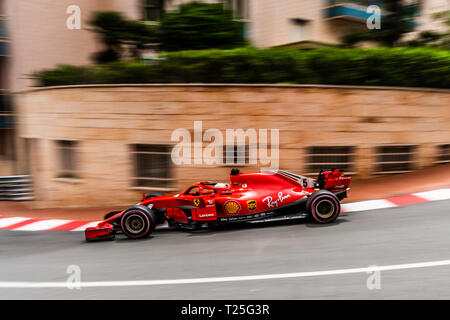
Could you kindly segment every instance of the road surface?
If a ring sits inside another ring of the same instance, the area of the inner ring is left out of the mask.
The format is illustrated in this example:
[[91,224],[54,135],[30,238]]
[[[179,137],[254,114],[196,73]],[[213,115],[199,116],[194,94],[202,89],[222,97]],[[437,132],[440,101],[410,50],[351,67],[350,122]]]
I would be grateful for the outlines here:
[[[305,221],[272,225],[240,226],[194,233],[174,231],[156,231],[150,239],[135,241],[120,237],[114,241],[86,243],[82,232],[25,232],[0,230],[0,299],[450,299],[450,262],[435,266],[435,261],[450,260],[450,201],[446,200],[401,207],[343,214],[334,224],[319,225]],[[69,265],[80,266],[81,281],[93,286],[74,289],[63,287],[42,288],[42,282],[65,284],[69,276],[66,272]],[[371,266],[395,266],[380,273],[379,282],[371,278],[380,288],[367,289],[367,280],[374,273],[348,271],[354,268],[366,268]],[[5,282],[19,282],[29,285],[38,282],[38,288],[6,288]],[[395,269],[397,265],[421,263],[430,262],[427,266]],[[160,284],[141,282],[147,280],[169,280],[182,279],[175,283],[164,281]],[[255,280],[244,277],[255,275],[268,276]],[[182,283],[186,279],[198,279],[193,283]],[[331,270],[343,270],[343,272],[326,274]],[[226,277],[226,281],[213,280],[218,277]],[[302,273],[298,276],[285,276],[291,273]],[[319,272],[313,276],[308,272]]]

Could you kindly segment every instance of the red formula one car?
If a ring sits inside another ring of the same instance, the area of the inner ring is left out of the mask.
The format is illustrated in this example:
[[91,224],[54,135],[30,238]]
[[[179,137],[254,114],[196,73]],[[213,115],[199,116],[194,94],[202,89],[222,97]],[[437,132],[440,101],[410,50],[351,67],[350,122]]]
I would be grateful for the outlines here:
[[340,213],[340,200],[346,197],[351,178],[337,169],[321,170],[317,180],[279,170],[274,171],[251,173],[240,173],[238,169],[232,169],[230,176],[231,183],[201,182],[192,185],[181,194],[164,196],[159,194],[144,194],[143,199],[140,203],[121,211],[112,212],[106,215],[104,220],[95,227],[87,228],[85,234],[87,240],[102,239],[110,239],[120,232],[133,239],[145,238],[153,232],[157,224],[168,223],[169,227],[176,228],[198,229],[205,225],[212,226],[233,222],[252,221],[265,221],[296,218],[310,215],[317,223],[332,223]]

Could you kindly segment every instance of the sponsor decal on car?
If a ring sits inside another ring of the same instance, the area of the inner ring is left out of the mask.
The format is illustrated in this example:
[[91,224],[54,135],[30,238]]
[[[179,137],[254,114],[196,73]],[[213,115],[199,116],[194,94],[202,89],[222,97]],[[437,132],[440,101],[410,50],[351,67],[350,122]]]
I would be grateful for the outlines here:
[[201,218],[210,217],[212,217],[216,215],[213,213],[207,213],[203,214],[199,214],[200,219]]
[[276,214],[272,211],[270,212],[264,212],[251,214],[234,216],[222,216],[217,219],[221,222],[230,222],[247,220],[258,219],[269,217]]
[[257,201],[255,200],[248,200],[247,202],[247,206],[250,211],[253,211],[257,209]]
[[275,200],[274,201],[272,196],[268,196],[263,199],[263,202],[265,202],[269,208],[279,207],[284,201],[286,199],[292,196],[290,194],[286,195],[283,195],[283,192],[280,191],[278,194],[278,199]]
[[241,208],[240,204],[238,202],[233,200],[228,200],[224,205],[224,211],[227,213],[231,214],[235,214],[239,212]]

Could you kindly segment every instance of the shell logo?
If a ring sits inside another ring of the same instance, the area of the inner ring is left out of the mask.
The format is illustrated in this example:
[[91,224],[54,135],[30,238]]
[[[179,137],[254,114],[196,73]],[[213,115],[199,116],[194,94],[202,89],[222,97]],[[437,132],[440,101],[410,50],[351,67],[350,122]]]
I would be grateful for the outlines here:
[[233,200],[228,200],[224,205],[224,211],[229,214],[235,214],[239,212],[241,208],[240,204],[237,202]]

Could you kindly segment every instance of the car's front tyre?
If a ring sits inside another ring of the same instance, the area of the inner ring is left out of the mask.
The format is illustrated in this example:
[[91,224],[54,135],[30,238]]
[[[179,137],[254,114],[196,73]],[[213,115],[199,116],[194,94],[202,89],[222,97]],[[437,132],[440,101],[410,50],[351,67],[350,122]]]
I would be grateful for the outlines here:
[[[157,224],[162,224],[167,220],[166,213],[166,208],[162,208],[160,209],[153,209],[156,215],[157,219]],[[150,193],[145,196],[145,200],[151,199],[151,198],[163,196],[163,194],[159,193]]]
[[120,226],[123,233],[128,237],[132,239],[140,239],[148,237],[154,230],[156,226],[157,219],[155,213],[147,207],[139,205],[136,205],[125,210],[121,217],[120,222]]
[[330,223],[337,219],[340,213],[341,208],[339,200],[334,194],[329,191],[325,190],[320,190],[313,193],[308,199],[306,203],[306,207],[308,211],[311,215],[314,220],[319,223]]

